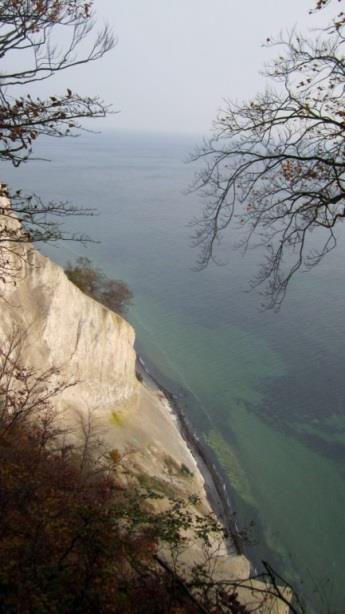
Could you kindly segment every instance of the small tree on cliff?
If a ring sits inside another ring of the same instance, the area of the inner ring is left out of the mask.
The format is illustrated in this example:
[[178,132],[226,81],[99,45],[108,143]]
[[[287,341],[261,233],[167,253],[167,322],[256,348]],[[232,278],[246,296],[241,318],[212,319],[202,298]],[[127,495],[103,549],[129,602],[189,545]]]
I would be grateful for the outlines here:
[[[241,105],[229,101],[217,120],[212,138],[197,151],[195,157],[206,162],[195,185],[204,192],[207,199],[202,218],[196,222],[195,243],[201,247],[199,265],[203,268],[216,254],[216,246],[226,229],[235,222],[245,229],[238,244],[246,248],[253,244],[265,246],[267,256],[253,285],[265,282],[267,306],[279,306],[285,295],[289,281],[296,271],[312,267],[336,245],[335,225],[345,217],[345,114],[344,105],[345,67],[344,44],[345,40],[344,13],[340,14],[313,39],[294,33],[274,41],[267,39],[267,45],[277,47],[279,55],[264,72],[277,87],[268,89]],[[314,10],[322,9],[333,0],[318,0]]]
[[77,259],[75,264],[68,263],[65,269],[65,273],[70,280],[87,295],[93,298],[110,309],[121,314],[125,312],[133,297],[132,293],[128,287],[123,281],[110,278],[101,270],[93,266],[91,261],[85,257],[81,257]]
[[[53,78],[55,74],[73,67],[98,60],[114,46],[114,37],[108,26],[96,33],[91,0],[0,0],[0,56],[1,60],[0,89],[0,161],[9,162],[17,166],[31,158],[35,141],[42,135],[58,138],[74,135],[81,127],[80,120],[104,117],[109,109],[99,97],[81,96],[75,92],[71,83],[67,82],[65,91],[60,94],[55,93],[45,98],[34,96],[30,90],[35,83]],[[53,202],[45,203],[37,196],[23,194],[20,190],[9,195],[5,186],[1,186],[0,196],[10,196],[12,210],[5,209],[0,212],[5,218],[0,228],[0,251],[5,254],[1,260],[6,261],[6,249],[14,250],[17,243],[31,241],[49,241],[69,238],[75,240],[84,238],[66,234],[57,222],[57,218],[71,215],[91,213],[87,210],[81,210],[66,203]],[[25,232],[15,234],[10,232],[6,217],[10,217],[14,214],[22,222]]]

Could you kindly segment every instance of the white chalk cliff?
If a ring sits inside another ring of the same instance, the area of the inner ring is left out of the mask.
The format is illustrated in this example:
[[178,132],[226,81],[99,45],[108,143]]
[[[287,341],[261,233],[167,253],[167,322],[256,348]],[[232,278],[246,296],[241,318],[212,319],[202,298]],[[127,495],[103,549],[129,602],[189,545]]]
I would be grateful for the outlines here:
[[[188,447],[181,436],[164,395],[143,385],[137,380],[135,371],[134,330],[124,319],[85,295],[68,280],[63,270],[27,243],[19,243],[12,254],[8,250],[14,243],[0,244],[0,260],[11,274],[0,279],[0,344],[4,344],[15,334],[20,340],[20,359],[23,365],[41,371],[54,366],[60,371],[56,377],[64,381],[74,381],[74,385],[58,394],[54,402],[62,420],[69,426],[75,427],[79,415],[91,416],[94,427],[107,449],[117,449],[126,459],[126,468],[148,483],[153,480],[161,485],[162,491],[173,492],[182,496],[197,493],[202,500],[201,509],[208,513],[210,508],[204,490],[204,480]],[[219,555],[219,575],[229,578],[246,579],[250,573],[250,564],[244,556],[228,556],[224,548]],[[0,197],[0,224],[13,232],[21,232],[17,221],[8,215],[9,203],[5,197]],[[260,611],[283,613],[289,610],[270,600]],[[189,558],[198,559],[197,546],[191,546]],[[182,463],[194,474],[186,477],[181,470]],[[126,488],[125,472],[119,479]],[[246,595],[242,598],[246,602],[255,599]]]

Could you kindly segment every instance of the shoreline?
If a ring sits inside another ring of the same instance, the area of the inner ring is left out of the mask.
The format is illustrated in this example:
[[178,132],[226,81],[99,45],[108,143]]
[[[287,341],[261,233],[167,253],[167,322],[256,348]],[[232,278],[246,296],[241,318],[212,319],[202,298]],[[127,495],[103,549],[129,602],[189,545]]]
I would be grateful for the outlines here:
[[225,539],[227,549],[229,555],[238,555],[245,554],[241,540],[239,536],[239,532],[233,517],[234,511],[231,505],[224,480],[217,469],[205,444],[191,426],[188,418],[172,392],[162,385],[146,366],[145,362],[141,356],[137,353],[137,372],[142,378],[144,383],[152,386],[163,393],[168,402],[172,414],[176,421],[176,425],[190,451],[204,480],[204,486],[207,499],[212,510],[215,514],[228,535]]

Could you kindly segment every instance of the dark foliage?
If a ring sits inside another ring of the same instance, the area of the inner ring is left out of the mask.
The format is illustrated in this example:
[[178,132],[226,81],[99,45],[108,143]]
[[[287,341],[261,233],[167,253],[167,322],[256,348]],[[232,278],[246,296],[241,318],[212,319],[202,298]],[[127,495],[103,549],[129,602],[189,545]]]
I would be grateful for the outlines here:
[[68,262],[65,271],[68,278],[87,295],[93,298],[108,308],[118,313],[123,314],[130,303],[132,299],[132,293],[126,284],[122,281],[109,278],[99,269],[94,267],[89,259],[85,257],[81,257],[77,259],[75,266]]
[[79,445],[68,443],[68,434],[58,427],[51,405],[51,399],[65,387],[60,384],[51,385],[58,373],[50,371],[39,376],[21,367],[15,357],[17,344],[13,342],[7,350],[0,353],[0,589],[0,611],[5,613],[98,612],[120,613],[133,612],[170,612],[168,604],[182,605],[181,612],[196,611],[188,594],[177,587],[169,593],[170,580],[154,559],[159,537],[169,541],[179,539],[179,526],[185,526],[186,519],[179,504],[171,514],[161,514],[160,523],[145,504],[149,496],[133,489],[126,491],[117,488],[112,465],[103,457],[97,459],[97,446],[89,429],[84,429],[84,438]]

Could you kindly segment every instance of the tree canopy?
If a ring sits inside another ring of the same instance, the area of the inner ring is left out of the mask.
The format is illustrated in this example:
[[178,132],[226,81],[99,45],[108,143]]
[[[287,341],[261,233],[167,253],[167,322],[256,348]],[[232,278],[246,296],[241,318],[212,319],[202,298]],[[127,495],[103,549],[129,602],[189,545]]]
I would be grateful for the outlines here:
[[[295,32],[277,39],[267,39],[266,44],[277,48],[278,56],[264,71],[272,85],[249,101],[241,103],[228,101],[216,120],[213,136],[200,147],[193,157],[205,161],[195,184],[207,197],[202,217],[196,222],[195,243],[201,248],[199,264],[202,268],[212,259],[217,257],[217,244],[230,224],[238,224],[243,230],[238,244],[245,248],[260,245],[266,249],[266,257],[252,285],[263,284],[267,307],[279,307],[285,295],[288,284],[295,272],[312,267],[336,245],[335,225],[345,217],[345,117],[344,102],[345,68],[344,44],[345,40],[344,15],[341,11],[323,30],[308,36]],[[319,0],[313,10],[322,10],[332,0]]]
[[65,269],[66,276],[80,289],[86,294],[99,302],[108,308],[118,313],[123,314],[126,310],[132,299],[132,293],[128,287],[123,281],[110,278],[106,275],[100,269],[93,266],[91,261],[85,257],[79,257],[74,264],[68,263]]

